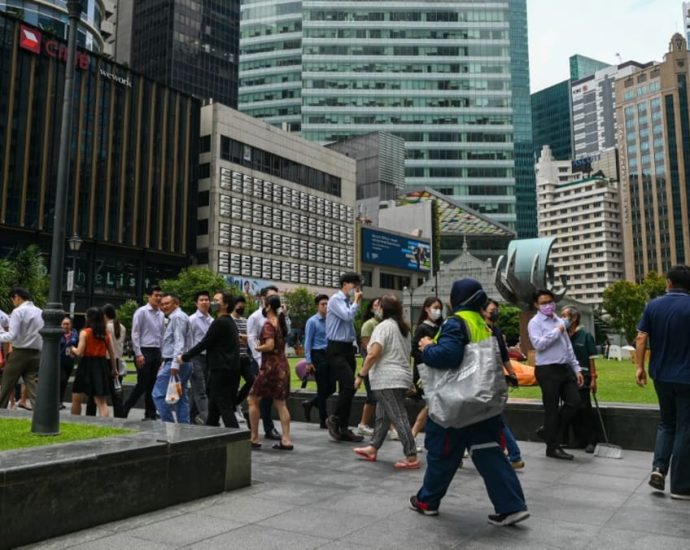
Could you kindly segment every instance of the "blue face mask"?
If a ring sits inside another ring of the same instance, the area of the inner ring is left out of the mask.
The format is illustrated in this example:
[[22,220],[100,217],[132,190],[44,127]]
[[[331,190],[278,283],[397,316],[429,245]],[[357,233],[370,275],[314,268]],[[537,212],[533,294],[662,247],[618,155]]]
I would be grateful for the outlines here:
[[564,325],[566,330],[567,330],[570,328],[571,324],[571,320],[568,318],[563,318],[562,321]]

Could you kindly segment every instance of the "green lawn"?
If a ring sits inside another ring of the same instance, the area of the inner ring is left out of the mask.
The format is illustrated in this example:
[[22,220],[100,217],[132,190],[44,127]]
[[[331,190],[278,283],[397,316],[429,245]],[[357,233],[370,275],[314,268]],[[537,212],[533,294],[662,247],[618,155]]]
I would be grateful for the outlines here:
[[110,437],[132,433],[132,430],[122,429],[87,424],[61,423],[59,436],[42,436],[31,433],[31,421],[26,419],[0,418],[0,451],[64,443],[74,441]]
[[[619,403],[630,403],[657,404],[657,399],[651,382],[644,388],[638,387],[635,382],[635,368],[633,363],[629,358],[621,361],[602,359],[597,359],[596,364],[599,375],[597,396],[600,402]],[[510,399],[542,399],[539,386],[511,389]],[[291,387],[293,391],[301,387],[301,382],[295,373],[295,366],[303,358],[290,358],[289,362],[291,369]],[[136,374],[132,373],[125,378],[128,383],[136,383]],[[306,390],[311,391],[317,391],[315,382],[309,381]],[[128,370],[133,371],[135,367],[130,362]],[[358,357],[358,368],[363,361]],[[359,391],[365,392],[362,386]]]

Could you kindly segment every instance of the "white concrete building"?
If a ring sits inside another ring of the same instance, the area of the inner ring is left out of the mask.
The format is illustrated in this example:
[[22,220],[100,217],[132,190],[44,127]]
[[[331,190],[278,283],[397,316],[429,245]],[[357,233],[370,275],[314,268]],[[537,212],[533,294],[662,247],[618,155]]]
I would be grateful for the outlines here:
[[337,286],[340,273],[355,270],[355,240],[356,160],[308,141],[220,104],[210,104],[201,109],[201,132],[197,245],[199,264],[207,265],[252,295],[269,283],[277,285],[282,291],[305,285],[314,291],[329,292]]
[[572,161],[554,161],[549,146],[544,146],[536,167],[539,237],[553,236],[557,238],[550,257],[557,273],[568,276],[568,297],[581,302],[594,305],[601,303],[604,289],[624,277],[623,249],[619,187],[617,178],[611,176],[606,168],[615,165],[615,150],[603,153],[600,159],[592,163],[590,175],[585,177],[579,172],[573,173]]
[[652,64],[641,64],[635,61],[629,61],[623,64],[611,66],[598,70],[594,74],[573,82],[571,89],[573,159],[579,159],[589,157],[605,150],[615,147],[617,134],[615,95],[615,81],[634,73]]

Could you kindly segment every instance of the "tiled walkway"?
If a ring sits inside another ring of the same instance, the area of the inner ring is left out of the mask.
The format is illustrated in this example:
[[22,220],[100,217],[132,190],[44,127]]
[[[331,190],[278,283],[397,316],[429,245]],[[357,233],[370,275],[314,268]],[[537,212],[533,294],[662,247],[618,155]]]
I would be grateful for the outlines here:
[[532,517],[516,527],[501,528],[487,525],[487,515],[493,513],[481,480],[470,461],[458,473],[437,517],[424,517],[408,510],[408,497],[418,489],[424,471],[395,471],[392,464],[401,456],[400,442],[386,441],[376,464],[358,460],[350,449],[355,445],[331,442],[326,433],[314,424],[293,424],[294,452],[280,452],[268,448],[253,453],[253,483],[252,487],[53,539],[34,546],[39,548],[120,549],[134,550],[184,548],[203,549],[301,549],[394,548],[533,549],[665,550],[690,548],[690,502],[674,501],[666,495],[656,494],[646,485],[652,459],[649,453],[626,451],[622,460],[596,458],[577,450],[573,463],[544,458],[544,445],[522,443],[526,468],[519,473]]

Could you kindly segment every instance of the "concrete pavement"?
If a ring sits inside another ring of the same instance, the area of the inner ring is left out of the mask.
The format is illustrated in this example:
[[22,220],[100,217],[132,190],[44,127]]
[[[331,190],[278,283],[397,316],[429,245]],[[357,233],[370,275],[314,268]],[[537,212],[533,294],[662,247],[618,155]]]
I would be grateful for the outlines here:
[[544,458],[543,444],[521,443],[526,467],[519,473],[532,517],[516,527],[495,527],[487,524],[487,515],[493,513],[481,479],[468,459],[457,474],[437,517],[425,517],[408,509],[408,497],[418,489],[424,471],[394,471],[393,464],[402,454],[399,441],[386,441],[375,464],[359,460],[350,449],[356,445],[331,442],[326,431],[313,424],[293,423],[294,452],[273,451],[269,442],[253,454],[252,487],[98,527],[40,543],[31,548],[69,549],[243,549],[334,549],[376,548],[551,549],[658,550],[690,548],[690,502],[676,501],[652,491],[646,484],[651,466],[651,453],[626,451],[622,460],[597,458],[576,450],[573,463]]

